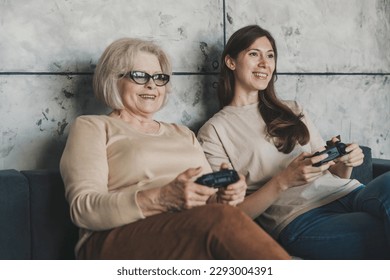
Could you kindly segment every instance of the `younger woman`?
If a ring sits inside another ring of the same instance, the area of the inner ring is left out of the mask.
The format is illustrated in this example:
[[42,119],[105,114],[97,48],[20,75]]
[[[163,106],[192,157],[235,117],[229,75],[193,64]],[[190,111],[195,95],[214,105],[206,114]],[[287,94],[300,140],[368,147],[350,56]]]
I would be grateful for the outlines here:
[[365,186],[350,177],[353,168],[363,163],[363,152],[356,143],[348,144],[346,150],[349,153],[335,161],[331,161],[318,167],[312,165],[326,158],[326,155],[312,156],[315,152],[324,149],[325,142],[307,114],[297,102],[279,100],[275,92],[274,85],[276,74],[277,51],[275,41],[269,32],[256,25],[251,25],[236,31],[228,41],[222,56],[218,94],[222,109],[209,120],[199,131],[198,138],[213,169],[218,170],[221,163],[230,162],[231,166],[246,177],[249,192],[245,200],[239,206],[285,247],[290,254],[307,259],[369,259],[390,258],[390,172]]

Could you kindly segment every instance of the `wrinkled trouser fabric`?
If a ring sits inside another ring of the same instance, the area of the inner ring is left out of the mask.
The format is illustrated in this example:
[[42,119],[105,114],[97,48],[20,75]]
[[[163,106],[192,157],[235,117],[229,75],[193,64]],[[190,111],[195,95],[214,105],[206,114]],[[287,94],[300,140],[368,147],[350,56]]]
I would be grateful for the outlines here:
[[218,204],[212,204],[180,212],[158,214],[112,230],[96,232],[84,243],[79,252],[79,259],[191,259],[291,259],[285,250],[245,214],[236,207]]

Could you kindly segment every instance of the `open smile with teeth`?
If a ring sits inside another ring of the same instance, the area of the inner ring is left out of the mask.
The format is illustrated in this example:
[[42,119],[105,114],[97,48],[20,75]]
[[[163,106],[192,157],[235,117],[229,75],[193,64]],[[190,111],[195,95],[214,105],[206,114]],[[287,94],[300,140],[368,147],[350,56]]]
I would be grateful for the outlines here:
[[259,72],[253,72],[254,76],[259,78],[266,79],[268,76],[268,74]]
[[142,98],[142,99],[146,99],[155,100],[156,98],[156,96],[154,95],[142,94],[138,96]]

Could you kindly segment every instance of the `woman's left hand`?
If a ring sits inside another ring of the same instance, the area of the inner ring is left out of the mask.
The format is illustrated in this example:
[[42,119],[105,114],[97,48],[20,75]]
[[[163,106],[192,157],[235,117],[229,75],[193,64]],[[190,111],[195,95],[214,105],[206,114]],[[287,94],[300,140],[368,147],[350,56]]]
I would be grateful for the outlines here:
[[[234,206],[244,201],[245,196],[247,187],[244,175],[238,174],[240,179],[236,182],[227,186],[226,188],[220,188],[216,194],[215,193],[217,203],[228,204]],[[222,163],[220,167],[221,171],[223,169],[229,169],[229,164],[225,163]]]
[[216,194],[217,196],[217,200],[219,203],[228,204],[234,206],[244,201],[245,196],[247,187],[246,183],[245,178],[243,175],[239,174],[240,179],[236,182],[227,186],[228,187],[219,189]]
[[341,157],[337,160],[337,163],[341,162],[342,163],[346,166],[351,167],[355,167],[360,165],[363,163],[364,155],[362,150],[359,146],[359,145],[355,143],[352,143],[347,145],[346,150],[347,154]]

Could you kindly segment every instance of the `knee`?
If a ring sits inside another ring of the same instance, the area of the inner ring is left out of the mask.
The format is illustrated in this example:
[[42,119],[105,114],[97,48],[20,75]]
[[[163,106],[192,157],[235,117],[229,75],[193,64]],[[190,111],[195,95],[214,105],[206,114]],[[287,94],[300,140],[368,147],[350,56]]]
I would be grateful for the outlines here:
[[365,191],[361,191],[358,195],[358,198],[362,197],[367,199],[368,198],[375,198],[375,200],[379,200],[383,203],[385,202],[390,203],[390,172],[387,172],[377,177],[373,180],[367,184],[367,187],[363,189]]
[[377,177],[377,178],[381,180],[385,185],[390,187],[390,171],[389,171],[385,173]]
[[377,177],[370,182],[369,185],[374,185],[383,188],[389,189],[390,187],[390,171],[389,171]]
[[253,223],[252,219],[248,216],[241,210],[239,208],[227,205],[217,204],[219,205],[213,205],[210,214],[210,218],[213,230],[221,230],[226,231],[232,229],[236,229],[242,227],[243,224],[249,223]]
[[222,223],[229,222],[236,219],[240,220],[244,218],[249,218],[238,208],[233,206],[222,204],[215,204],[211,206],[211,210],[209,213],[211,214],[211,218],[216,221],[218,221]]
[[196,216],[193,217],[197,220],[197,223],[199,230],[207,232],[221,228],[230,228],[236,224],[247,220],[251,221],[251,219],[237,207],[221,204],[211,204],[204,207],[200,207],[194,210],[196,211]]

